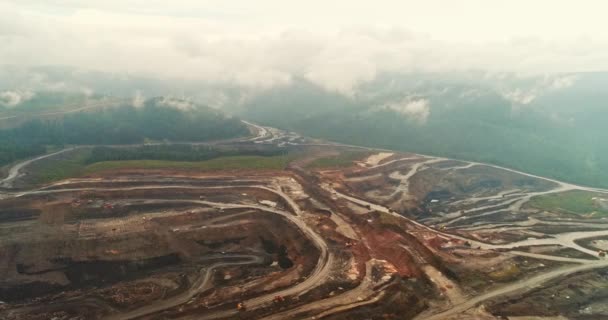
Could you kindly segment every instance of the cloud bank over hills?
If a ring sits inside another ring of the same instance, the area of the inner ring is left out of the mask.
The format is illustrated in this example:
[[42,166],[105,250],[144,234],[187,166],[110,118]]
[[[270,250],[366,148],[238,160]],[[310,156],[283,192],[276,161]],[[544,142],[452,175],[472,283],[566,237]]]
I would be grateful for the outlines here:
[[[584,1],[575,5],[552,1],[512,1],[507,5],[500,1],[464,0],[455,4],[442,1],[368,1],[353,3],[340,0],[330,4],[320,1],[309,1],[306,5],[267,0],[253,2],[237,1],[173,1],[169,7],[162,1],[28,1],[6,1],[0,4],[0,64],[25,67],[46,66],[68,66],[78,70],[101,71],[118,75],[138,75],[170,81],[190,81],[212,86],[233,86],[261,90],[290,84],[295,79],[301,78],[328,90],[351,96],[361,84],[372,81],[383,73],[482,71],[500,73],[540,74],[608,70],[608,33],[598,20],[607,5],[601,1]],[[534,94],[511,92],[507,96],[524,103]]]

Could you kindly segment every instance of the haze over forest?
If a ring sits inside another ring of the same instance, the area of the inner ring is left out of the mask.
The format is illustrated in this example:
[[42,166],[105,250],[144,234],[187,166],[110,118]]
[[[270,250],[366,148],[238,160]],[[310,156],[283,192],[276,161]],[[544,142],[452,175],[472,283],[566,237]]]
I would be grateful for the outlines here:
[[[604,1],[455,1],[331,1],[290,2],[269,0],[255,1],[172,1],[170,8],[161,1],[2,1],[0,13],[0,118],[32,111],[41,112],[64,106],[109,102],[139,111],[138,121],[125,121],[122,132],[131,131],[131,142],[158,135],[136,131],[145,114],[142,105],[164,106],[182,112],[195,109],[210,115],[209,107],[233,116],[307,135],[351,144],[382,147],[491,163],[587,185],[608,187],[608,132],[604,129],[608,113],[608,30],[603,19],[608,6]],[[49,142],[36,140],[37,147],[19,154],[12,149],[31,127],[13,124],[2,126],[5,162],[41,152],[40,146]],[[91,143],[77,139],[63,136],[55,144]],[[226,119],[230,133],[244,130]],[[188,141],[190,132],[170,133]],[[158,124],[157,130],[171,130]]]

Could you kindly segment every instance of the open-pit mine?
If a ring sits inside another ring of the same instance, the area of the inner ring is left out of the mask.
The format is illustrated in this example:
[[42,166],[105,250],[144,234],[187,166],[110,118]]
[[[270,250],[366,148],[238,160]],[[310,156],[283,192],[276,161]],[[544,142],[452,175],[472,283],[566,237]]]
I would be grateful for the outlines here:
[[[462,319],[608,319],[608,261],[603,257],[608,249],[607,190],[578,186],[491,165],[387,150],[378,150],[314,140],[284,131],[248,123],[255,137],[224,142],[234,147],[247,146],[285,148],[291,157],[286,169],[221,169],[205,171],[132,167],[98,172],[41,185],[27,183],[28,167],[60,156],[67,157],[76,147],[13,165],[0,183],[0,319],[98,319],[117,320],[140,319]],[[561,206],[558,200],[576,196],[596,203],[598,210],[579,214]],[[338,165],[314,165],[323,159],[336,159],[347,153],[351,159]]]

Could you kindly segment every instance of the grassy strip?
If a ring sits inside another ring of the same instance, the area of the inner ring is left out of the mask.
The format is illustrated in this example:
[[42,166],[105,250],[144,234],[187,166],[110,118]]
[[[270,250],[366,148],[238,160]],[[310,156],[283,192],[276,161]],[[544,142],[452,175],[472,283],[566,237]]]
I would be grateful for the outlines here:
[[90,149],[80,149],[68,153],[56,159],[47,159],[33,163],[27,170],[30,177],[28,180],[35,184],[41,184],[73,177],[79,176],[84,173],[85,163],[90,155]]
[[608,209],[601,207],[597,200],[593,200],[594,197],[600,197],[600,196],[590,192],[582,191],[571,191],[562,193],[539,196],[532,198],[529,204],[532,207],[547,211],[580,215],[608,215]]
[[240,156],[222,157],[205,161],[193,162],[153,160],[139,160],[117,161],[111,161],[95,163],[88,166],[84,169],[84,174],[89,174],[103,171],[129,168],[146,169],[175,169],[198,170],[206,171],[211,170],[248,169],[270,169],[281,170],[285,168],[290,160],[289,156],[284,155],[280,156],[265,157],[261,156]]
[[295,156],[286,154],[269,156],[256,155],[228,156],[219,157],[208,160],[198,161],[147,160],[130,160],[106,161],[90,163],[91,149],[86,148],[72,151],[57,157],[36,162],[29,167],[26,178],[28,183],[37,185],[109,170],[115,170],[128,168],[155,169],[176,169],[205,171],[216,170],[243,169],[267,169],[280,170],[285,169],[288,164]]

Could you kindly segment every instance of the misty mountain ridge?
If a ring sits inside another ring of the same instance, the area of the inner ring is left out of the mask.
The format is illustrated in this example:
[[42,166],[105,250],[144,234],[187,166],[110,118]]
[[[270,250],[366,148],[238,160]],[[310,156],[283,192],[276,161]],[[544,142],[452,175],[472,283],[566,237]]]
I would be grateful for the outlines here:
[[[14,80],[11,87],[0,88],[0,97],[7,92],[28,92],[19,104],[8,107],[4,98],[4,109],[16,110],[29,104],[43,105],[46,97],[55,104],[68,97],[76,103],[102,97],[118,97],[135,106],[147,97],[163,95],[176,98],[156,98],[158,103],[197,109],[202,104],[263,124],[299,132],[306,135],[359,145],[389,148],[493,163],[578,183],[606,186],[605,172],[608,167],[608,151],[600,147],[608,137],[603,125],[608,116],[607,100],[608,73],[577,73],[534,76],[525,76],[509,73],[465,72],[441,73],[385,73],[368,82],[358,84],[350,93],[332,91],[301,77],[293,77],[289,83],[269,88],[256,88],[189,82],[168,84],[158,79],[91,72],[77,72],[67,69],[39,68],[29,74],[38,74],[40,91],[22,86]],[[64,84],[62,89],[49,85],[60,79]],[[23,74],[24,83],[32,78]],[[75,89],[78,83],[87,89]]]

